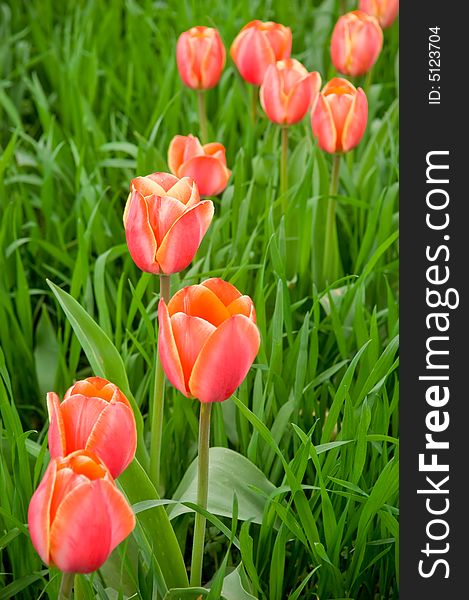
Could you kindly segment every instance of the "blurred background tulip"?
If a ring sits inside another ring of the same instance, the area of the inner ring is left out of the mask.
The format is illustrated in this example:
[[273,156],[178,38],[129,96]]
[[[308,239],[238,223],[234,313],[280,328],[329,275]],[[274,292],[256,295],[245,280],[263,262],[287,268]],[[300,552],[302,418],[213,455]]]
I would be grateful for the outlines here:
[[331,56],[333,64],[339,72],[353,77],[365,74],[373,67],[381,51],[383,42],[383,33],[376,18],[362,11],[357,10],[346,14],[339,18],[334,28],[331,40]]
[[135,419],[130,403],[117,386],[99,377],[91,377],[76,383],[66,393],[62,404],[54,391],[47,394],[47,402],[50,424],[48,435],[49,447],[51,458],[59,458],[78,450],[86,450],[94,453],[104,462],[114,478],[118,477],[134,458],[137,441]]
[[218,195],[226,188],[231,172],[226,166],[225,148],[222,144],[214,142],[202,146],[198,138],[191,135],[185,136],[177,135],[172,139],[168,151],[168,162],[171,172],[178,177],[191,177],[197,185],[201,195],[206,196]]
[[177,64],[180,76],[184,84],[192,89],[197,90],[200,133],[203,142],[206,143],[208,139],[208,128],[205,97],[204,91],[215,86],[218,82],[225,64],[226,54],[224,46],[217,30],[213,28],[202,26],[195,26],[181,34],[178,39],[176,51]]
[[181,34],[178,39],[176,49],[177,64],[180,76],[184,84],[192,89],[201,90],[209,89],[215,86],[219,81],[225,62],[226,55],[224,46],[218,32],[214,27],[196,26]]
[[368,105],[366,95],[361,88],[356,89],[350,82],[342,78],[334,78],[328,82],[319,95],[318,100],[312,114],[312,129],[321,149],[329,153],[346,152],[358,145],[366,129],[368,113]]
[[385,29],[390,27],[396,19],[399,12],[399,0],[360,0],[359,9],[377,18],[382,28]]
[[118,490],[106,466],[93,454],[83,451],[77,451],[64,458],[52,459],[40,484],[31,498],[28,513],[28,522],[31,539],[34,546],[44,563],[55,566],[64,573],[90,573],[101,567],[115,547],[131,533],[135,525],[135,517],[123,494]]
[[214,211],[213,203],[208,200],[200,201],[198,189],[194,181],[187,177],[180,179],[168,173],[155,173],[145,177],[138,177],[132,180],[130,193],[124,213],[124,223],[127,242],[131,256],[138,267],[144,271],[157,274],[169,274],[181,271],[190,264],[211,222]]
[[176,293],[167,305],[160,300],[158,313],[159,323],[159,348],[163,367],[170,382],[187,397],[195,397],[203,403],[217,402],[228,399],[244,379],[259,349],[260,337],[255,321],[255,312],[252,300],[248,296],[244,296],[232,285],[218,278],[205,280],[202,284],[186,287]]

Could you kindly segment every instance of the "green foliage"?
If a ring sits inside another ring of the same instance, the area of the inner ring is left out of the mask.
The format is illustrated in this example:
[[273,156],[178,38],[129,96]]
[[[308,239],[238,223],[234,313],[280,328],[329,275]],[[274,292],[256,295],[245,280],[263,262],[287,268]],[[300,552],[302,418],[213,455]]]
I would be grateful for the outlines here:
[[[197,442],[197,404],[167,387],[163,437],[161,501],[145,476],[156,343],[157,278],[139,272],[128,255],[121,217],[132,177],[166,169],[166,151],[173,134],[199,134],[195,95],[181,84],[174,59],[177,34],[197,23],[217,26],[227,48],[242,25],[254,18],[279,21],[293,28],[293,55],[325,79],[334,75],[327,44],[341,4],[337,1],[225,0],[184,1],[88,0],[65,2],[33,0],[0,4],[0,346],[0,598],[57,598],[59,572],[44,568],[30,543],[26,524],[29,500],[48,462],[45,393],[51,389],[62,395],[73,381],[94,374],[105,375],[121,386],[136,408],[139,431],[139,461],[119,481],[133,504],[140,508],[138,529],[97,574],[76,578],[78,598],[195,598],[196,590],[187,591],[181,563],[189,564],[193,525],[193,481]],[[398,598],[398,248],[398,182],[397,25],[388,30],[369,92],[370,118],[363,142],[342,160],[337,210],[340,253],[345,276],[325,289],[318,287],[318,265],[323,263],[324,225],[331,161],[313,142],[308,119],[290,129],[288,210],[282,215],[279,193],[279,129],[259,114],[255,127],[249,119],[250,92],[229,58],[219,85],[207,94],[210,139],[224,143],[232,176],[227,190],[215,201],[216,217],[191,267],[172,279],[172,291],[211,276],[224,277],[254,299],[262,342],[256,362],[234,398],[213,408],[212,455],[220,454],[213,469],[213,513],[208,514],[202,597],[280,599]],[[170,579],[163,555],[169,544],[179,563]],[[234,460],[223,467],[223,454]],[[233,513],[233,490],[239,503]]]

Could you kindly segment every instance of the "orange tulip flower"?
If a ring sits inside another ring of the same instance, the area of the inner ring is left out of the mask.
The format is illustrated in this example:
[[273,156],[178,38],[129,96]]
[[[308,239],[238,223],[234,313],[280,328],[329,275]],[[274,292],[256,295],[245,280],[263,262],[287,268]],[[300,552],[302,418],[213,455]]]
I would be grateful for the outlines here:
[[176,293],[167,305],[161,299],[158,307],[159,329],[159,353],[164,370],[171,383],[187,397],[195,397],[203,403],[222,401],[228,399],[244,379],[259,349],[260,337],[255,321],[255,312],[252,300],[247,296],[243,295],[232,285],[218,278],[205,280],[202,284],[186,287]]
[[366,95],[361,88],[356,89],[349,81],[341,78],[334,78],[326,84],[319,96],[315,109],[312,113],[312,129],[320,147],[328,153],[346,152],[358,145],[366,129],[368,113],[368,105]]
[[214,205],[210,200],[200,201],[199,191],[194,181],[188,177],[180,179],[168,173],[155,173],[145,177],[138,177],[132,180],[130,193],[124,213],[124,223],[127,242],[131,256],[138,267],[144,271],[156,274],[170,274],[182,271],[190,264],[211,222],[214,212]]
[[55,566],[63,572],[76,573],[89,573],[96,570],[106,561],[113,549],[131,533],[135,525],[135,517],[123,494],[118,490],[108,469],[91,453],[84,451],[76,451],[64,458],[56,458],[51,461],[41,482],[31,499],[28,512],[28,521],[30,534],[33,545],[43,561],[48,565]]
[[176,50],[177,64],[180,76],[184,84],[190,88],[199,90],[212,88],[218,83],[225,63],[226,52],[218,31],[213,28],[202,26],[196,26],[182,33],[178,40]]
[[309,73],[301,63],[294,59],[289,58],[268,66],[260,90],[260,98],[261,104],[268,118],[275,123],[290,125],[296,123],[302,119],[317,99],[321,84],[321,78],[318,72]]
[[241,75],[250,84],[261,85],[268,66],[276,62],[290,57],[292,42],[291,28],[272,22],[263,22],[259,20],[254,20],[244,26],[233,42],[230,51],[231,56]]
[[360,10],[376,17],[383,29],[390,27],[396,19],[399,12],[399,0],[360,0]]
[[331,42],[331,58],[336,69],[342,73],[353,77],[363,75],[373,67],[381,51],[383,42],[383,33],[376,18],[362,11],[357,10],[346,14],[339,18],[333,31]]
[[48,436],[50,454],[52,458],[58,458],[79,450],[86,450],[94,453],[104,462],[113,477],[118,477],[133,460],[137,442],[135,418],[129,402],[117,386],[100,377],[91,377],[74,384],[66,393],[61,404],[57,394],[53,392],[47,393],[47,402],[50,424]]
[[226,188],[231,172],[226,166],[225,148],[222,144],[214,142],[202,146],[198,138],[191,135],[185,136],[177,135],[172,139],[168,151],[168,162],[171,172],[178,177],[191,177],[197,185],[201,196],[216,196]]

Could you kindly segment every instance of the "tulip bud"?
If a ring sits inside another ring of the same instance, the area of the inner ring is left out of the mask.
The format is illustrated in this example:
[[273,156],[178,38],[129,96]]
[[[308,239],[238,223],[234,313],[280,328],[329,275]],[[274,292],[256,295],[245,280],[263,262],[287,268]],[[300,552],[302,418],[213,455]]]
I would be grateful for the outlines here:
[[342,73],[353,77],[363,75],[373,67],[381,51],[383,42],[383,33],[376,18],[361,11],[354,11],[344,15],[339,18],[333,31],[331,42],[331,58],[336,69]]
[[368,105],[366,95],[361,88],[356,89],[349,81],[341,78],[335,78],[328,82],[319,95],[317,103],[312,115],[312,129],[321,149],[329,153],[346,152],[358,145],[366,129],[368,113]]
[[134,458],[137,443],[135,418],[129,402],[117,386],[99,377],[91,377],[74,384],[66,393],[62,404],[55,392],[47,393],[47,402],[50,424],[48,438],[51,458],[63,457],[78,450],[86,450],[94,453],[104,462],[113,477],[118,477]]
[[260,337],[255,321],[255,312],[252,300],[248,296],[244,296],[232,285],[218,278],[212,278],[200,284],[187,287],[176,293],[167,305],[161,299],[158,307],[159,333],[158,347],[163,368],[170,382],[187,397],[195,397],[203,403],[227,400],[244,379],[259,349]]
[[399,12],[399,0],[360,0],[359,9],[377,18],[380,24],[383,29],[389,28],[395,20]]
[[241,75],[249,83],[261,86],[267,67],[271,64],[290,57],[292,42],[292,36],[290,28],[273,22],[265,22],[254,20],[244,26],[233,42],[230,51],[231,56]]
[[210,143],[202,146],[198,138],[192,135],[184,136],[177,135],[172,139],[168,151],[168,162],[171,172],[178,177],[191,177],[197,185],[200,194],[204,196],[213,196],[219,194],[226,188],[231,172],[226,166],[225,147],[219,143]]
[[226,53],[218,31],[213,28],[202,26],[196,26],[181,34],[177,43],[176,53],[178,70],[183,83],[190,88],[199,90],[212,88],[218,83],[225,63]]
[[118,490],[106,466],[94,454],[84,451],[76,451],[64,458],[56,458],[51,461],[40,484],[31,498],[28,513],[28,521],[30,534],[33,545],[43,561],[48,565],[55,566],[63,572],[76,573],[89,573],[99,568],[107,559],[116,546],[131,533],[135,525],[135,517],[123,494]]
[[268,66],[260,91],[260,98],[261,104],[268,118],[275,123],[290,125],[296,123],[302,119],[317,99],[321,83],[321,78],[318,72],[308,73],[305,67],[297,60],[289,58]]
[[130,193],[124,213],[124,223],[129,251],[136,265],[144,271],[157,274],[170,274],[182,271],[190,264],[211,222],[214,211],[213,203],[209,200],[201,201],[197,186],[191,178],[187,177],[180,179],[168,173],[155,173],[144,177],[138,177],[132,180]]

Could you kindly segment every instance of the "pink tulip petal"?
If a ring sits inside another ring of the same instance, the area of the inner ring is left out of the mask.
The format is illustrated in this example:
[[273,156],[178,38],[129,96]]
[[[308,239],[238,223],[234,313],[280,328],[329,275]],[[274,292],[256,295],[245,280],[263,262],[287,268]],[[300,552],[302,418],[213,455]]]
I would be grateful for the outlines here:
[[50,424],[48,434],[48,440],[49,450],[51,458],[62,457],[66,454],[66,442],[64,425],[62,415],[60,409],[60,401],[58,395],[52,391],[47,394],[47,406]]
[[184,84],[193,89],[198,89],[200,84],[199,78],[195,70],[195,59],[192,41],[193,41],[189,32],[183,32],[178,39],[176,49],[176,59],[179,73]]
[[194,179],[202,196],[214,196],[220,193],[226,188],[230,174],[223,163],[214,157],[208,156],[197,156],[190,159],[181,165],[179,172],[181,176],[188,176]]
[[98,397],[89,397],[78,394],[74,394],[63,401],[60,407],[64,425],[64,429],[66,444],[66,453],[69,454],[77,450],[85,449],[90,434],[96,421],[101,413],[108,405],[107,401]]
[[184,151],[186,144],[186,136],[176,135],[171,141],[168,150],[168,165],[171,172],[177,175],[179,167],[183,161]]
[[161,185],[154,181],[149,177],[137,177],[132,180],[131,185],[131,192],[136,191],[140,193],[144,197],[148,196],[152,194],[157,195],[164,195],[165,191]]
[[322,94],[320,94],[314,111],[312,114],[312,128],[314,136],[317,138],[319,147],[326,152],[333,153],[336,151],[337,139],[337,134],[331,110],[329,105]]
[[357,76],[362,75],[369,71],[375,63],[381,51],[383,42],[383,36],[382,31],[375,19],[368,17],[369,21],[362,24],[356,28],[352,35],[351,44],[352,44],[350,74],[352,76]]
[[342,148],[344,152],[349,151],[359,143],[366,129],[368,113],[368,104],[365,92],[359,87],[355,96],[344,126],[342,134]]
[[290,57],[292,44],[292,33],[290,28],[274,23],[272,28],[265,30],[266,36],[274,52],[275,58],[276,61],[288,58]]
[[313,72],[299,81],[289,95],[287,102],[286,114],[288,124],[293,124],[298,122],[304,118],[311,107],[315,96],[314,80],[315,80]]
[[260,90],[260,99],[261,105],[268,118],[272,121],[279,124],[286,123],[287,118],[286,111],[286,102],[287,98],[282,88],[280,73],[274,63],[267,67],[263,81]]
[[255,312],[254,305],[251,298],[245,295],[238,298],[229,304],[227,308],[231,315],[240,314],[245,316],[251,319],[255,324]]
[[188,383],[192,370],[194,364],[202,347],[210,336],[216,329],[214,325],[205,320],[198,317],[193,317],[183,313],[176,313],[171,319],[171,326],[181,362],[184,374],[185,385],[188,390]]
[[232,50],[232,56],[237,67],[241,75],[247,82],[257,85],[261,85],[266,70],[269,64],[275,63],[276,58],[275,54],[264,33],[255,27],[252,27],[239,34],[243,36],[235,46],[235,57]]
[[165,274],[169,274],[181,271],[187,267],[193,259],[196,252],[211,222],[214,212],[214,207],[212,201],[202,201],[187,210],[172,226],[164,238],[156,254],[156,258],[162,270]]
[[167,306],[163,300],[160,300],[158,307],[158,322],[159,326],[158,337],[158,350],[161,362],[165,373],[172,385],[180,391],[186,396],[189,396],[189,392],[185,385],[184,374],[176,343],[172,329],[171,322]]
[[175,198],[170,196],[152,196],[146,198],[148,209],[149,222],[155,238],[157,247],[160,246],[164,237],[172,226],[181,216],[186,211],[186,206],[181,202]]
[[202,402],[223,401],[231,396],[244,379],[258,351],[260,343],[260,337],[256,325],[249,319],[242,315],[234,315],[219,326],[215,332],[211,335],[202,349],[194,365],[189,382],[190,393]]
[[125,227],[126,237],[129,251],[135,263],[141,270],[153,273],[159,273],[159,267],[155,259],[157,248],[155,237],[150,224],[148,210],[148,206],[143,196],[139,192],[134,191],[131,196]]
[[193,180],[188,177],[182,177],[168,190],[167,195],[177,199],[187,207],[189,207],[200,201],[198,189]]
[[104,462],[113,477],[117,478],[133,460],[137,445],[135,418],[131,408],[121,402],[113,403],[107,405],[96,420],[95,424],[88,437],[85,449],[94,453]]
[[232,303],[232,302],[241,297],[241,293],[239,292],[237,288],[230,283],[220,278],[211,278],[204,281],[200,284],[211,290],[215,295],[226,307]]
[[51,460],[42,480],[31,499],[28,510],[28,523],[30,536],[34,547],[44,563],[49,564],[50,560],[50,510],[57,469],[57,464],[55,460]]
[[158,184],[165,192],[169,192],[172,187],[178,183],[178,178],[170,173],[162,172],[156,172],[145,177]]
[[112,522],[111,541],[111,551],[126,538],[133,530],[136,523],[134,514],[131,508],[128,504],[123,494],[117,488],[114,484],[103,479],[100,483],[101,491],[105,499],[105,503],[108,507]]
[[209,89],[215,86],[219,81],[225,62],[225,49],[217,31],[214,29],[206,49],[205,54],[201,62],[201,84],[203,89]]
[[58,466],[50,508],[50,523],[53,523],[57,511],[61,503],[68,494],[77,486],[88,482],[89,480],[85,475],[76,472],[69,466],[62,466],[59,462]]
[[199,317],[211,323],[216,327],[231,316],[223,302],[205,283],[202,285],[195,285],[184,288],[178,291],[173,297],[169,303],[168,307],[169,313],[172,316],[179,312],[184,313],[190,316]]

